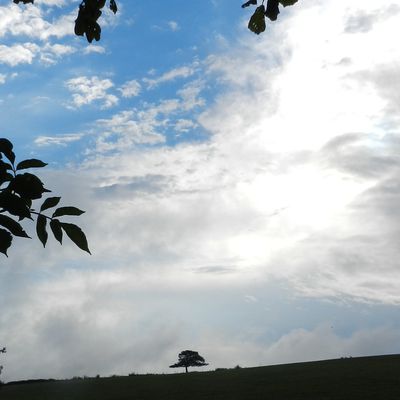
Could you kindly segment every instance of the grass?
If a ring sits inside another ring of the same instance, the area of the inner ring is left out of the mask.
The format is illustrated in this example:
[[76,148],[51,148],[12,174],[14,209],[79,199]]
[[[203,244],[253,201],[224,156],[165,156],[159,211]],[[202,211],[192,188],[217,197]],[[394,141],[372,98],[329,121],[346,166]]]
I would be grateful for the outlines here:
[[0,400],[142,400],[264,400],[400,400],[400,355],[388,356],[365,357],[250,368],[220,370],[211,372],[197,372],[167,375],[137,375],[126,377],[117,377],[30,383],[26,384],[8,384],[0,387]]

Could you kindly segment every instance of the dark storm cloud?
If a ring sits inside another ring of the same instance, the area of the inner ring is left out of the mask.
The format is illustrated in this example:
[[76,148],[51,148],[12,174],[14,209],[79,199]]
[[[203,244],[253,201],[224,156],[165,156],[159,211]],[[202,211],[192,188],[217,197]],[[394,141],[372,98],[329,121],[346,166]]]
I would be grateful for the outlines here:
[[390,6],[384,7],[373,12],[367,12],[363,10],[360,10],[356,13],[348,16],[345,25],[345,29],[344,29],[346,33],[366,33],[372,30],[375,24],[387,19],[388,18],[397,15],[400,11],[400,6],[396,4],[391,4]]

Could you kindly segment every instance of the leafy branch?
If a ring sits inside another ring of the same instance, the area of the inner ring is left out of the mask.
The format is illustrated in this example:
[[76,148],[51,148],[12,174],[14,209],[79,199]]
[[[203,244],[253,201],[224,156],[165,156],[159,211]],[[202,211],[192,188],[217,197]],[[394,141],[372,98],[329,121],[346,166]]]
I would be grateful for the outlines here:
[[[93,40],[99,41],[101,36],[101,27],[97,21],[102,14],[101,9],[106,5],[106,0],[82,0],[79,6],[77,19],[75,21],[75,26],[74,31],[76,35],[81,36],[85,35],[90,44]],[[115,0],[109,0],[109,7],[115,15],[118,10],[118,8]],[[23,4],[34,3],[34,0],[13,0],[14,3],[19,4],[21,1]]]
[[[264,32],[266,28],[266,23],[265,19],[266,17],[272,21],[276,20],[280,12],[279,8],[279,4],[283,5],[284,7],[294,5],[298,0],[267,0],[267,6],[264,5],[265,0],[262,0],[261,5],[257,7],[250,19],[248,25],[249,30],[257,34]],[[252,5],[258,5],[258,0],[250,0],[243,4],[242,3],[242,8],[246,8]]]
[[[98,22],[99,17],[102,15],[102,10],[106,4],[106,0],[82,0],[79,6],[77,19],[75,21],[74,31],[77,36],[85,36],[90,44],[93,40],[99,41],[101,37],[101,27]],[[299,0],[267,0],[267,6],[264,5],[265,0],[262,0],[261,5],[258,6],[259,2],[258,0],[247,0],[242,6],[243,9],[253,5],[257,6],[255,11],[249,20],[248,27],[254,33],[259,34],[265,31],[266,27],[266,17],[272,21],[276,20],[280,12],[279,5],[286,7],[294,4]],[[115,0],[109,0],[109,7],[115,15],[118,10],[118,8]],[[14,3],[33,4],[35,0],[13,0]]]
[[45,193],[50,192],[36,175],[27,172],[19,173],[31,168],[44,168],[47,164],[37,159],[29,159],[22,161],[15,165],[15,156],[12,143],[8,139],[0,138],[0,145],[0,252],[6,255],[13,242],[13,237],[30,238],[19,222],[25,219],[33,220],[36,215],[36,234],[45,248],[48,238],[47,226],[48,222],[55,239],[62,245],[63,232],[81,249],[90,254],[86,237],[81,228],[74,224],[62,222],[59,217],[70,216],[80,216],[85,212],[73,206],[56,208],[50,216],[43,213],[59,205],[61,197],[49,197],[44,200],[38,211],[32,207],[33,201],[41,199]]

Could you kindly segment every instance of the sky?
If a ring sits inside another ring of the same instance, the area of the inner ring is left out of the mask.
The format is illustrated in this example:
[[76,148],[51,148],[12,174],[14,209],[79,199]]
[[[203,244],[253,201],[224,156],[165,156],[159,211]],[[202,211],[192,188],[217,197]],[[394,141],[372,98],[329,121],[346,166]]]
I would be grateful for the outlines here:
[[[36,0],[33,6],[0,0],[0,104],[1,136],[13,141],[18,159],[38,158],[50,164],[36,173],[62,202],[87,211],[75,221],[87,234],[92,255],[82,252],[66,239],[62,247],[53,238],[44,249],[39,241],[16,238],[8,256],[0,259],[0,345],[8,348],[0,360],[4,367],[1,380],[145,373],[176,373],[167,367],[176,362],[180,350],[197,350],[210,365],[204,369],[245,367],[334,358],[400,353],[400,184],[400,102],[399,1],[346,0],[300,0],[295,6],[283,8],[276,23],[268,22],[266,32],[257,36],[246,28],[252,9],[241,9],[241,0],[147,1],[119,0],[117,16],[106,9],[101,17],[102,39],[89,45],[84,38],[72,35],[79,2],[72,0]],[[34,226],[25,227],[34,238]]]

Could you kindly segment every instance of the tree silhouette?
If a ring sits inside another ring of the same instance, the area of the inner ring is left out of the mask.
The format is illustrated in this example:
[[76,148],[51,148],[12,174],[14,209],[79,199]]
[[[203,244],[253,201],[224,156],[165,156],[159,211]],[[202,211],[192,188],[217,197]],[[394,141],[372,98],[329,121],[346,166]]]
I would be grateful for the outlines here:
[[[106,0],[82,0],[79,6],[77,19],[75,21],[75,26],[74,31],[76,35],[81,36],[85,35],[90,44],[93,40],[99,41],[101,37],[101,27],[98,22],[99,17],[102,15],[102,10],[106,3]],[[259,34],[265,31],[266,27],[265,17],[269,18],[271,21],[275,21],[279,13],[280,13],[279,8],[280,3],[284,7],[294,5],[299,0],[267,0],[267,6],[264,5],[265,0],[262,0],[260,6],[258,6],[258,0],[249,0],[242,5],[242,8],[246,8],[252,5],[256,5],[257,7],[254,13],[249,20],[248,27],[254,33]],[[117,12],[118,8],[115,0],[109,0],[109,8],[115,13]],[[33,4],[35,0],[13,0],[14,3]]]
[[179,353],[178,358],[178,362],[172,365],[170,365],[170,368],[175,368],[184,367],[187,374],[188,370],[188,367],[200,367],[208,365],[205,361],[203,357],[198,354],[198,352],[192,351],[190,350],[186,350]]
[[47,226],[48,222],[55,239],[62,245],[63,232],[81,249],[90,254],[86,237],[80,228],[74,224],[62,222],[59,218],[65,216],[79,216],[85,212],[75,207],[57,207],[50,217],[42,212],[54,208],[59,204],[61,197],[49,197],[44,200],[38,211],[32,207],[33,201],[41,199],[44,193],[50,192],[36,175],[27,172],[18,173],[30,168],[41,168],[48,165],[39,159],[28,159],[15,164],[15,156],[12,143],[8,139],[0,138],[0,252],[6,255],[13,242],[13,236],[25,238],[30,238],[19,222],[26,219],[33,221],[36,215],[36,233],[45,248],[48,239]]

